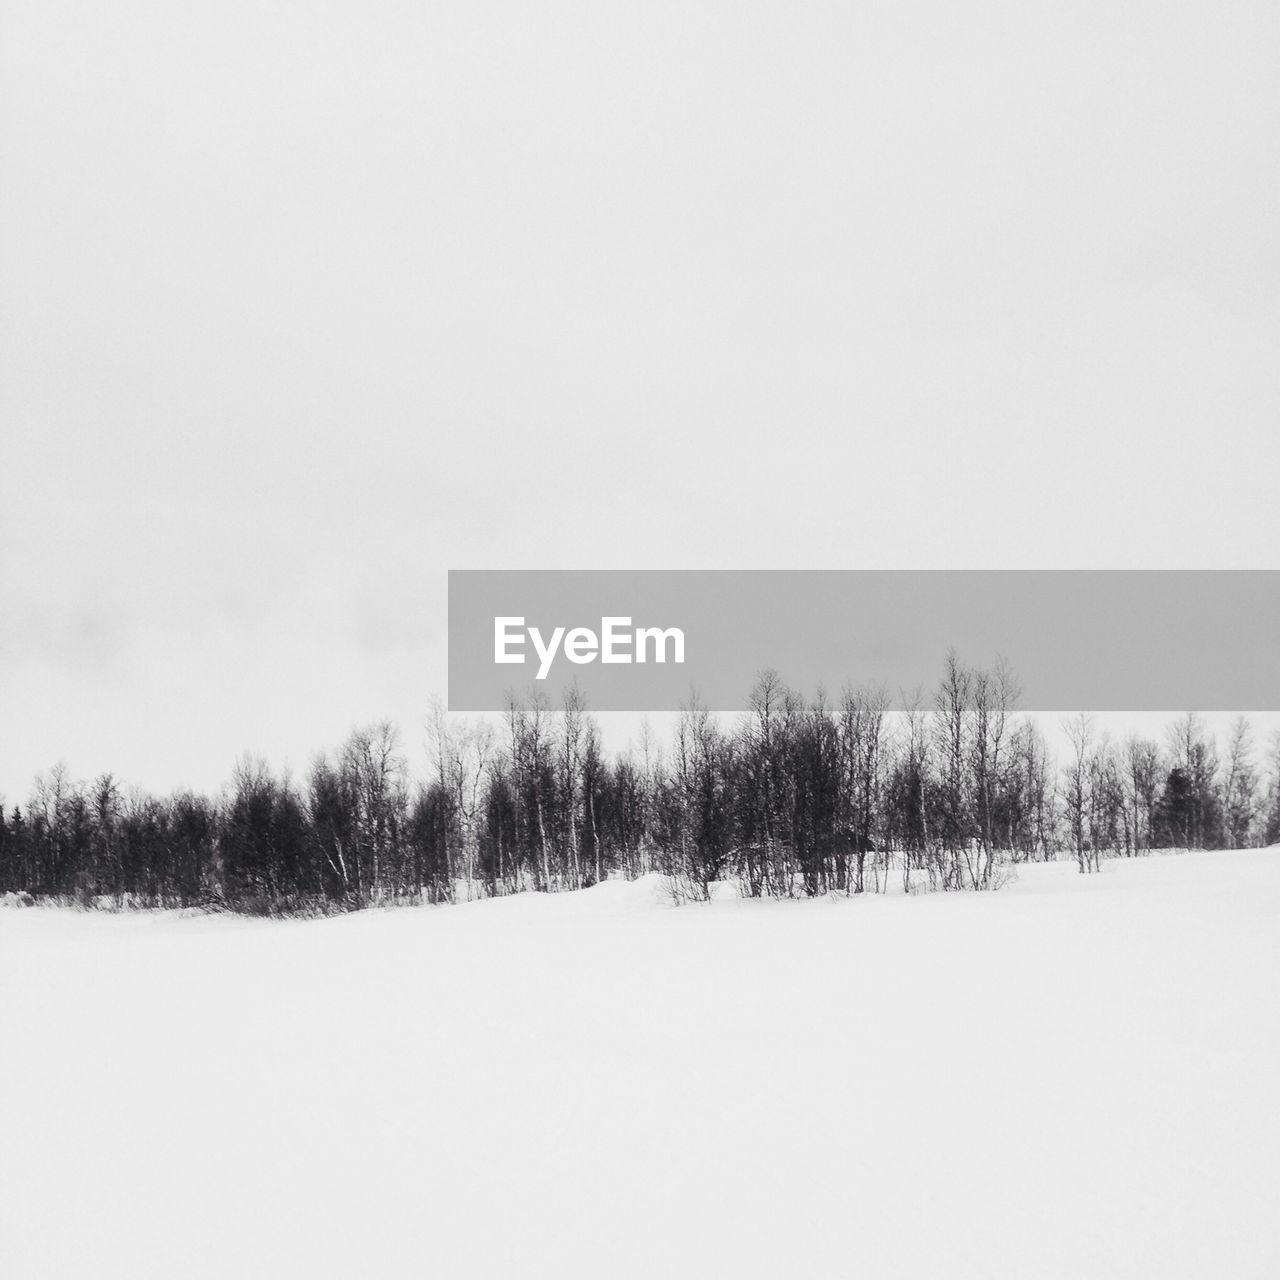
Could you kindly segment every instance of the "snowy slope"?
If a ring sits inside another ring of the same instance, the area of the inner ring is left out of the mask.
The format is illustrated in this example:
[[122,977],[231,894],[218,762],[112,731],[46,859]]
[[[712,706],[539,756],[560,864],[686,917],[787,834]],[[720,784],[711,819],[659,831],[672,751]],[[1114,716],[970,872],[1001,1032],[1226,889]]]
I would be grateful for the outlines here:
[[468,905],[290,922],[8,909],[0,917],[0,1276],[25,1277],[783,1277],[1276,1277],[1280,1263],[1280,850],[1112,862],[1087,879],[1066,864],[1032,868],[999,894],[671,907],[654,881]]

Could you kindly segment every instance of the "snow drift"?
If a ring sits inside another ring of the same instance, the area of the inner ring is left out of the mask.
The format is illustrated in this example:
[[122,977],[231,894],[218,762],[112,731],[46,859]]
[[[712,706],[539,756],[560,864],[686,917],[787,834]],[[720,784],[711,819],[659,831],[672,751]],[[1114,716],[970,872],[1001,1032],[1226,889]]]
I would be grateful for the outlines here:
[[1001,893],[672,906],[655,881],[605,884],[586,892],[288,922],[31,909],[0,909],[0,1272],[7,1277],[412,1277],[1259,1276],[1280,1275],[1280,1111],[1275,1077],[1280,1031],[1280,849],[1106,862],[1100,876],[1080,877],[1068,863],[1030,867]]

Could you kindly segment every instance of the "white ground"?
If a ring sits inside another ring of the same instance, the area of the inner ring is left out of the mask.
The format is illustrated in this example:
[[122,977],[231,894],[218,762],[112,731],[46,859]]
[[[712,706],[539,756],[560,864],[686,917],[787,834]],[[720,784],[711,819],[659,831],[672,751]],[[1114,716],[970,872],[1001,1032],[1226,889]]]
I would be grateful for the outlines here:
[[1112,862],[1088,880],[1066,865],[1032,868],[998,894],[674,907],[655,899],[655,883],[611,884],[578,894],[287,923],[7,908],[0,917],[0,1276],[27,1277],[921,1277],[1272,1277],[1280,1275],[1280,850]]

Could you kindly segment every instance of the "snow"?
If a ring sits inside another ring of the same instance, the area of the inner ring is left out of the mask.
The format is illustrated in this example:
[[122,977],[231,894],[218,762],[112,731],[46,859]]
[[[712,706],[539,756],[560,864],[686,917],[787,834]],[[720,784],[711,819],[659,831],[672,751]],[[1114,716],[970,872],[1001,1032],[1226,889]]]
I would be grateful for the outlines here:
[[1109,862],[1092,878],[1065,864],[1031,867],[998,893],[673,906],[655,879],[568,894],[300,921],[9,908],[0,917],[0,1275],[26,1277],[939,1277],[1280,1276],[1280,849]]

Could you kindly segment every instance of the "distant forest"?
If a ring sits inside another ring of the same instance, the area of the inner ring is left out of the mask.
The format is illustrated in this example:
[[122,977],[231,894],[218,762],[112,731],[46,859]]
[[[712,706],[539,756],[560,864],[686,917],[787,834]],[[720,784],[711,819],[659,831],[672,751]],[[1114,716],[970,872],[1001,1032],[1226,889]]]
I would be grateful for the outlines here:
[[908,890],[988,890],[999,886],[1019,862],[1070,858],[1086,873],[1109,857],[1133,857],[1160,848],[1236,848],[1280,842],[1280,739],[1260,762],[1248,720],[1239,717],[1221,748],[1194,712],[1170,725],[1163,741],[1098,735],[1087,714],[1068,722],[1066,760],[1052,760],[1038,724],[1017,712],[1018,684],[1006,666],[971,667],[952,654],[936,687],[893,710],[884,687],[850,687],[837,699],[803,698],[772,672],[762,673],[735,728],[729,729],[695,698],[682,708],[673,740],[659,746],[648,732],[628,752],[607,759],[597,724],[577,690],[553,710],[544,700],[511,701],[501,721],[459,722],[438,708],[430,718],[431,774],[410,778],[395,727],[387,723],[355,731],[336,754],[317,757],[303,780],[279,775],[260,762],[244,760],[218,798],[185,791],[165,798],[123,788],[112,775],[75,783],[61,765],[38,779],[26,807],[0,805],[0,893],[102,906],[210,907],[262,914],[304,913],[581,888],[613,876],[665,873],[676,897],[705,899],[716,881],[733,881],[745,897],[776,897]]

